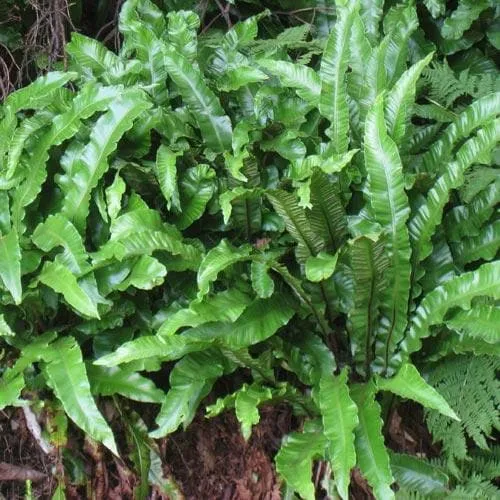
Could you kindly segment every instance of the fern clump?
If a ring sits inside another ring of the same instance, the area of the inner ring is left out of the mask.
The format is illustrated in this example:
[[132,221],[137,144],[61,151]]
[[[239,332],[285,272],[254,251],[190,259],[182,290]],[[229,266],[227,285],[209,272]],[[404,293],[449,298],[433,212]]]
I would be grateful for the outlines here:
[[451,422],[444,419],[436,412],[428,411],[426,415],[426,421],[435,441],[442,441],[443,450],[452,465],[456,460],[463,461],[468,458],[468,452],[467,439],[471,439],[478,447],[484,450],[490,449],[487,440],[495,429],[500,430],[500,382],[498,376],[500,365],[498,358],[489,356],[480,356],[462,355],[451,358],[446,358],[429,372],[429,381],[439,392],[445,396],[460,417],[460,421]]
[[[121,8],[119,28],[124,40],[118,54],[79,33],[67,45],[68,70],[49,73],[4,100],[0,124],[0,336],[12,362],[2,368],[0,407],[28,404],[27,392],[43,388],[82,431],[116,455],[124,452],[96,401],[111,396],[160,405],[151,429],[135,416],[126,427],[139,448],[134,464],[144,474],[143,450],[155,450],[154,442],[190,425],[199,410],[211,417],[227,410],[235,412],[246,440],[259,420],[259,405],[287,402],[304,425],[285,439],[275,461],[284,483],[304,498],[315,498],[311,474],[313,460],[328,461],[328,478],[340,498],[349,499],[352,469],[358,468],[378,499],[391,499],[414,461],[393,456],[385,445],[383,416],[390,413],[389,400],[410,399],[443,415],[427,417],[437,439],[443,437],[449,460],[465,458],[464,441],[468,434],[483,448],[491,429],[498,426],[498,402],[482,392],[466,411],[460,402],[458,360],[469,359],[479,364],[473,380],[487,391],[497,390],[495,360],[450,355],[498,348],[497,328],[500,270],[498,257],[497,178],[478,180],[478,170],[497,171],[500,133],[500,92],[469,91],[470,102],[454,106],[460,95],[443,88],[443,104],[428,102],[428,85],[418,81],[436,55],[432,42],[426,43],[413,3],[396,3],[384,9],[376,2],[338,2],[333,27],[323,38],[319,27],[290,27],[271,39],[258,36],[270,11],[243,20],[226,32],[198,36],[200,21],[195,11],[162,11],[151,1],[127,0]],[[438,491],[449,491],[449,480],[426,468],[412,484],[431,479]],[[223,376],[235,383],[206,409],[205,400]],[[420,372],[434,362],[443,363],[431,374],[430,383]],[[469,29],[455,18],[454,30]],[[490,414],[475,418],[485,407]]]
[[450,67],[446,59],[441,63],[435,63],[424,71],[422,80],[422,84],[427,87],[427,94],[429,99],[436,102],[446,108],[455,109],[457,102],[461,97],[474,98],[479,98],[489,94],[500,90],[500,77],[496,70],[476,74],[472,73],[469,68],[463,70],[457,73]]

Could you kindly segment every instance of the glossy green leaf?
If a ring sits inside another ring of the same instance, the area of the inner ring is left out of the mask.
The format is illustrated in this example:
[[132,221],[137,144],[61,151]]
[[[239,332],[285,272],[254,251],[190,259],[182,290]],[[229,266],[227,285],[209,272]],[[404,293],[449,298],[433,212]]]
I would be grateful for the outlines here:
[[182,212],[176,222],[177,226],[181,229],[185,229],[202,216],[208,203],[214,194],[215,186],[214,180],[215,172],[206,165],[199,165],[185,171],[180,181],[180,201],[182,208]]
[[259,298],[269,298],[273,294],[274,290],[274,282],[269,273],[269,266],[265,263],[254,261],[251,264],[251,276],[252,286],[254,290]]
[[462,265],[480,260],[485,260],[490,261],[496,257],[500,249],[500,220],[495,221],[486,225],[482,228],[477,236],[466,238],[456,244],[452,245],[452,250],[458,264]]
[[61,246],[64,252],[56,257],[56,261],[69,269],[75,275],[80,275],[89,270],[88,256],[84,247],[81,236],[71,222],[61,214],[49,216],[46,221],[38,225],[32,236],[32,240],[39,248],[45,252],[49,252],[53,249]]
[[401,345],[404,352],[411,353],[416,351],[420,346],[420,339],[427,337],[432,333],[431,326],[442,323],[447,311],[454,307],[460,307],[465,310],[470,309],[471,300],[478,296],[488,296],[496,299],[500,299],[500,288],[498,284],[500,280],[500,261],[484,264],[474,271],[468,272],[453,278],[426,295],[423,299],[413,315],[409,331]]
[[38,78],[30,84],[10,94],[4,104],[9,107],[11,111],[16,112],[25,109],[36,109],[49,103],[55,92],[58,89],[70,81],[76,79],[78,73],[72,72],[64,72],[54,71]]
[[20,250],[18,236],[15,230],[11,230],[8,234],[0,237],[0,277],[4,286],[11,294],[16,304],[20,303],[22,299],[21,268],[21,252]]
[[66,51],[77,66],[78,70],[91,75],[96,78],[101,78],[107,83],[115,83],[123,81],[128,72],[138,73],[140,69],[140,65],[139,61],[125,61],[111,51],[107,49],[105,45],[97,40],[85,36],[79,33],[73,32],[71,37],[71,41],[65,47]]
[[314,282],[319,282],[327,279],[334,273],[338,258],[338,254],[331,255],[321,251],[317,256],[311,256],[306,260],[305,267],[305,271],[307,279]]
[[193,420],[195,413],[200,402],[210,391],[214,383],[225,371],[225,365],[219,358],[216,351],[206,350],[206,351],[188,355],[177,363],[170,374],[170,388],[164,400],[160,411],[156,419],[157,429],[150,434],[151,437],[157,438],[165,436],[177,430],[181,423],[185,427]]
[[261,386],[257,384],[253,384],[249,386],[246,385],[238,391],[235,400],[235,405],[236,417],[240,423],[243,436],[246,441],[250,438],[253,425],[255,425],[260,421],[260,417],[257,406],[273,398],[273,394],[270,388]]
[[105,109],[123,92],[123,87],[103,87],[91,83],[84,86],[81,91],[73,100],[68,110],[53,119],[51,127],[48,132],[41,137],[31,155],[30,162],[32,166],[29,170],[25,179],[17,189],[13,197],[12,217],[14,225],[20,233],[24,230],[21,223],[24,217],[24,209],[35,200],[47,176],[45,164],[49,158],[49,151],[51,147],[56,146],[75,135],[78,131],[81,121],[91,116],[98,111]]
[[329,37],[322,58],[320,71],[321,83],[321,92],[319,106],[320,112],[331,122],[327,134],[331,139],[336,153],[343,153],[347,151],[349,142],[348,130],[349,126],[349,113],[347,99],[346,73],[349,59],[349,39],[354,16],[358,7],[357,2],[349,2],[347,5],[339,8],[337,21],[334,28]]
[[444,173],[444,167],[450,159],[454,145],[469,137],[473,130],[488,123],[500,113],[500,92],[496,92],[478,99],[462,111],[455,121],[446,128],[444,132],[422,157],[423,165],[426,171],[432,174],[440,173]]
[[456,330],[466,332],[469,337],[481,339],[493,345],[500,340],[500,307],[492,305],[477,305],[468,310],[460,310],[450,319],[445,322],[447,326]]
[[126,279],[115,288],[118,290],[125,290],[131,286],[143,290],[149,290],[162,284],[167,273],[166,267],[153,257],[146,255],[142,255],[135,263]]
[[349,312],[349,321],[348,326],[351,338],[351,349],[359,369],[369,375],[375,339],[374,335],[379,318],[378,309],[380,297],[383,291],[384,282],[383,275],[388,263],[384,250],[383,240],[376,236],[367,235],[359,237],[349,241],[349,253],[351,266],[354,272],[353,307]]
[[394,493],[390,487],[394,480],[391,472],[388,452],[385,446],[382,431],[381,408],[375,399],[374,388],[370,383],[366,385],[358,385],[351,388],[351,396],[357,405],[359,424],[355,430],[355,445],[358,467],[370,485],[377,500],[394,499]]
[[479,129],[476,135],[463,144],[457,153],[455,161],[449,164],[447,170],[436,182],[427,195],[426,202],[411,219],[409,226],[409,231],[416,248],[418,259],[422,260],[430,254],[432,249],[431,238],[442,217],[443,208],[448,201],[451,190],[459,187],[464,181],[463,175],[466,169],[480,159],[481,155],[489,153],[500,138],[500,118]]
[[441,29],[441,32],[444,38],[451,39],[458,39],[463,35],[464,31],[470,27],[474,20],[478,18],[481,13],[491,5],[490,1],[486,0],[461,0],[458,4],[457,8],[446,18]]
[[126,185],[124,181],[118,172],[117,172],[111,185],[105,189],[105,194],[106,198],[107,210],[109,216],[111,220],[116,219],[121,211],[122,205],[122,199],[124,194],[126,190]]
[[189,331],[185,334],[188,339],[195,340],[201,342],[208,340],[217,340],[226,346],[232,349],[240,349],[263,341],[275,334],[277,330],[288,323],[295,313],[294,311],[282,296],[276,294],[268,299],[258,299],[248,306],[245,310],[234,323],[218,324],[211,324],[193,329]]
[[310,187],[312,208],[307,213],[308,220],[314,232],[322,236],[328,247],[336,249],[341,246],[347,234],[347,217],[338,192],[336,191],[335,186],[323,172],[316,171],[312,176]]
[[322,238],[314,232],[307,220],[305,212],[298,204],[295,196],[291,193],[283,191],[274,191],[266,193],[276,212],[281,216],[290,235],[296,240],[298,244],[296,252],[297,257],[300,261],[305,260],[309,257],[317,254],[324,248],[324,242]]
[[96,187],[99,180],[109,168],[108,157],[116,148],[118,142],[125,132],[130,129],[134,121],[142,112],[150,107],[150,103],[146,101],[141,91],[127,91],[111,103],[108,111],[99,118],[94,126],[88,143],[73,167],[71,172],[67,172],[65,176],[61,177],[60,183],[65,195],[62,212],[67,218],[73,221],[77,227],[81,228],[85,226],[85,221],[88,214],[90,195],[92,190]]
[[0,378],[0,410],[3,410],[5,407],[15,405],[19,400],[21,393],[25,386],[25,381],[24,377],[22,373],[18,373],[18,374],[11,378],[7,380],[4,377]]
[[216,96],[205,82],[200,71],[189,62],[184,56],[173,49],[169,49],[165,54],[165,62],[169,75],[177,86],[183,98],[193,113],[208,147],[217,152],[222,152],[230,149],[232,128],[230,119],[224,112]]
[[435,409],[444,415],[459,421],[458,417],[443,397],[431,386],[424,380],[414,365],[406,362],[399,370],[396,375],[389,379],[378,377],[376,384],[379,390],[389,391],[402,397],[414,400],[427,408]]
[[48,286],[58,293],[61,293],[69,304],[82,314],[89,317],[99,318],[99,314],[96,304],[83,288],[81,287],[76,278],[69,268],[58,262],[46,262],[38,279],[42,283]]
[[349,498],[348,490],[350,482],[350,473],[356,462],[356,454],[354,444],[354,430],[358,424],[357,407],[350,397],[347,382],[348,374],[346,368],[337,376],[324,376],[320,379],[318,392],[316,396],[322,417],[324,433],[330,444],[331,463],[336,485],[341,498],[345,499]]
[[151,380],[128,368],[120,368],[116,367],[108,368],[101,366],[87,364],[86,369],[90,384],[92,395],[112,396],[118,394],[130,399],[142,402],[157,403],[161,403],[165,395]]
[[0,337],[13,337],[15,334],[5,319],[4,314],[0,314]]
[[110,428],[99,411],[90,391],[90,387],[80,349],[74,338],[66,337],[52,344],[44,356],[46,362],[43,371],[48,383],[63,406],[65,411],[74,423],[95,440],[101,442],[116,455],[118,455],[117,449],[113,434]]
[[213,343],[213,339],[200,340],[195,338],[191,340],[185,336],[173,335],[167,337],[153,336],[152,335],[140,337],[131,341],[126,342],[119,346],[116,351],[103,356],[93,363],[100,366],[112,367],[121,364],[139,360],[144,360],[148,358],[157,359],[161,361],[176,360],[192,352],[200,351],[207,348]]
[[396,145],[386,132],[383,111],[383,99],[379,97],[370,111],[366,119],[364,144],[365,164],[368,175],[368,188],[370,195],[370,204],[377,222],[389,233],[385,247],[388,255],[389,265],[384,276],[388,285],[381,295],[380,310],[384,319],[380,322],[376,332],[376,364],[386,369],[396,361],[393,356],[396,346],[403,337],[406,327],[411,268],[409,263],[411,252],[408,231],[406,224],[409,213],[409,206],[404,184],[401,160]]
[[400,144],[405,134],[407,126],[409,121],[411,108],[414,101],[417,81],[424,68],[428,65],[434,55],[432,53],[408,69],[398,80],[389,92],[386,99],[385,108],[385,114],[389,136],[394,140],[396,144]]
[[177,211],[181,211],[177,181],[177,175],[176,160],[180,153],[173,151],[165,145],[161,145],[157,152],[155,167],[155,173],[159,183],[162,193],[166,200],[168,209],[174,207]]
[[276,465],[276,469],[288,485],[296,491],[306,500],[314,500],[315,496],[315,489],[311,477],[313,460],[321,458],[324,456],[327,443],[326,437],[319,430],[306,430],[303,432],[295,432],[290,434],[284,438],[283,443],[275,459]]
[[160,336],[169,336],[175,333],[179,328],[186,327],[195,327],[208,322],[234,322],[242,313],[251,302],[251,298],[245,294],[236,289],[230,289],[230,290],[207,296],[201,301],[193,301],[188,308],[180,310],[167,317],[158,330],[157,334]]
[[278,77],[283,86],[294,88],[298,96],[312,105],[318,105],[321,92],[321,80],[318,74],[310,67],[285,61],[267,60],[264,59],[257,62],[266,69],[273,75]]
[[198,289],[199,287],[198,297],[201,298],[209,292],[210,284],[217,279],[220,272],[237,262],[243,261],[248,259],[252,250],[251,246],[244,246],[237,248],[233,247],[228,241],[222,240],[219,244],[208,252],[199,267],[197,277]]

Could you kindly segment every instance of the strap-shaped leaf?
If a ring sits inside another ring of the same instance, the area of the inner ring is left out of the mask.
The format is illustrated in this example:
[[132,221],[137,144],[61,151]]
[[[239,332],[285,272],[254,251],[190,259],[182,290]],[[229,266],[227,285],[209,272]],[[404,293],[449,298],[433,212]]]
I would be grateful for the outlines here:
[[500,92],[496,92],[485,96],[476,100],[461,113],[453,123],[449,125],[441,136],[423,156],[423,165],[425,170],[432,174],[443,172],[444,170],[443,166],[447,163],[451,156],[453,146],[463,139],[468,138],[473,130],[486,124],[500,113]]
[[185,171],[180,181],[180,204],[182,208],[182,212],[176,221],[176,225],[181,229],[185,229],[202,216],[208,203],[212,197],[215,190],[215,171],[207,165],[200,164],[195,167],[190,168]]
[[268,299],[258,299],[248,306],[238,319],[234,323],[216,324],[211,324],[192,329],[184,335],[189,339],[193,339],[197,341],[201,341],[213,339],[234,350],[239,349],[253,345],[263,341],[275,334],[277,330],[288,323],[295,313],[295,312],[281,295],[276,294]]
[[93,83],[84,86],[80,92],[73,100],[69,109],[54,118],[50,130],[40,138],[30,157],[30,167],[27,171],[26,179],[16,190],[13,197],[12,217],[13,223],[20,233],[25,229],[20,226],[24,216],[24,208],[34,201],[46,179],[46,163],[49,157],[50,148],[58,145],[70,138],[78,132],[81,120],[88,118],[98,111],[102,110],[109,106],[123,91],[123,87],[102,87]]
[[246,441],[250,438],[253,425],[255,425],[260,421],[260,417],[258,409],[259,405],[273,398],[273,393],[269,387],[265,387],[255,383],[251,385],[246,384],[237,392],[235,400],[235,410],[237,419],[240,423],[242,434]]
[[21,354],[18,358],[13,366],[5,370],[4,375],[4,380],[9,380],[22,373],[35,362],[40,361],[44,356],[48,348],[49,344],[57,338],[57,334],[52,331],[43,333],[28,344],[22,347]]
[[376,383],[378,390],[389,391],[402,397],[414,400],[426,408],[435,409],[444,415],[459,421],[458,417],[443,397],[430,385],[423,379],[415,366],[410,363],[405,363],[398,371],[396,375],[389,379],[378,377]]
[[61,214],[49,216],[46,221],[38,225],[32,236],[33,243],[45,252],[49,252],[56,247],[62,247],[65,251],[56,257],[56,261],[67,267],[74,275],[80,275],[89,270],[88,256],[84,247],[81,236],[71,222]]
[[62,212],[80,228],[85,227],[85,220],[88,214],[89,204],[91,191],[96,187],[99,180],[108,169],[108,157],[116,148],[118,142],[125,132],[132,127],[133,121],[145,110],[152,106],[145,98],[143,92],[136,90],[131,90],[124,93],[110,104],[107,112],[99,118],[93,127],[89,142],[70,172],[60,178],[60,184],[65,194]]
[[251,262],[251,278],[252,286],[254,290],[259,298],[269,298],[273,294],[274,290],[274,282],[269,273],[269,268],[268,264],[256,261]]
[[458,264],[462,265],[482,259],[487,261],[494,259],[498,253],[500,248],[500,219],[484,226],[478,235],[470,238],[467,238],[456,244],[452,245],[452,250]]
[[294,194],[279,190],[267,192],[267,196],[271,202],[275,210],[283,218],[287,230],[293,238],[297,241],[298,245],[296,250],[297,258],[302,261],[311,256],[317,255],[324,247],[324,242],[322,238],[314,232],[306,217],[305,211],[298,205],[297,200]]
[[49,124],[54,117],[53,113],[42,111],[34,114],[32,117],[24,119],[14,133],[8,145],[8,155],[5,175],[6,179],[11,179],[16,171],[22,154],[28,140],[39,130]]
[[125,61],[111,51],[102,43],[97,40],[85,36],[79,33],[73,32],[71,36],[71,41],[66,45],[65,49],[75,64],[79,71],[83,71],[86,74],[95,78],[100,78],[107,83],[116,83],[123,81],[128,72],[138,73],[141,67],[140,62],[136,60]]
[[22,299],[21,268],[21,254],[17,232],[15,230],[11,230],[8,234],[0,237],[0,277],[3,284],[12,296],[16,304],[20,304]]
[[388,260],[385,255],[383,242],[379,237],[361,236],[349,242],[349,251],[350,263],[353,270],[354,289],[353,294],[353,307],[349,312],[349,320],[348,325],[353,355],[359,370],[366,375],[369,375],[375,339],[374,334],[379,317],[378,310],[380,298],[384,288],[383,274],[388,264]]
[[144,360],[150,358],[162,361],[166,361],[179,359],[192,352],[201,351],[208,348],[214,339],[206,339],[203,341],[196,339],[190,339],[183,335],[172,335],[167,337],[153,336],[142,336],[132,341],[126,342],[119,346],[116,351],[103,356],[93,363],[97,365],[111,367],[121,364],[139,360]]
[[493,344],[500,342],[500,307],[492,305],[477,305],[468,310],[460,310],[450,319],[446,321],[446,325],[450,328],[465,332],[469,337],[481,339],[488,343]]
[[367,36],[372,44],[376,44],[380,35],[380,27],[379,25],[382,18],[384,1],[382,0],[361,0],[360,5],[360,15],[366,30]]
[[188,355],[175,365],[170,375],[170,388],[163,403],[160,411],[156,418],[158,429],[150,433],[151,437],[158,438],[163,437],[175,431],[182,424],[185,428],[190,424],[194,417],[199,404],[204,397],[209,393],[215,381],[228,369],[227,365],[216,350],[208,349],[204,351]]
[[445,221],[447,236],[450,241],[460,241],[463,237],[472,236],[477,236],[482,225],[492,215],[495,208],[500,202],[500,178],[496,181],[491,183],[474,197],[471,202],[464,205],[459,205],[454,207],[446,214]]
[[237,262],[248,260],[253,248],[249,246],[242,246],[238,248],[234,247],[226,240],[222,240],[219,244],[208,252],[202,261],[198,270],[197,281],[199,290],[198,297],[201,298],[209,292],[210,284],[217,279],[218,274],[228,267]]
[[307,500],[315,500],[315,490],[314,485],[311,479],[312,473],[312,466],[313,460],[322,458],[324,456],[327,444],[327,440],[323,433],[317,429],[306,429],[302,432],[295,432],[287,435],[284,439],[281,447],[275,458],[276,468],[278,472],[289,486]]
[[446,171],[436,182],[429,192],[425,204],[419,207],[418,211],[412,218],[409,225],[410,234],[414,243],[416,255],[420,262],[432,252],[432,245],[431,238],[442,217],[443,208],[448,201],[450,191],[458,187],[463,183],[465,170],[485,154],[490,152],[500,139],[500,118],[480,129],[476,135],[463,144],[457,153],[455,161],[449,164]]
[[321,252],[316,256],[311,256],[306,260],[305,267],[306,278],[313,282],[319,282],[327,279],[334,273],[339,254],[338,253],[331,255],[325,252]]
[[394,141],[387,135],[383,112],[383,99],[381,95],[376,101],[366,118],[364,143],[365,163],[368,176],[368,189],[371,207],[376,220],[388,233],[386,248],[390,265],[384,274],[388,284],[381,297],[380,309],[383,319],[379,324],[376,334],[377,338],[376,349],[376,366],[386,369],[394,361],[392,355],[397,345],[402,338],[407,324],[407,313],[411,271],[410,262],[411,251],[406,223],[409,213],[408,199],[404,187],[404,179],[400,157]]
[[347,234],[347,217],[339,195],[336,190],[335,186],[324,172],[315,171],[311,178],[310,188],[312,209],[307,212],[307,217],[314,232],[322,236],[328,248],[337,249],[342,245]]
[[32,83],[10,94],[6,100],[4,105],[10,108],[13,113],[24,109],[35,109],[46,106],[55,92],[69,81],[73,80],[77,77],[77,73],[73,72],[64,72],[54,71],[38,78]]
[[264,59],[257,62],[265,68],[273,75],[277,76],[283,86],[295,88],[297,95],[313,106],[317,106],[319,102],[321,91],[321,80],[319,76],[311,67],[299,64],[284,61],[266,60]]
[[445,18],[441,31],[442,36],[447,39],[454,40],[461,38],[463,34],[479,16],[483,11],[489,8],[493,4],[488,0],[461,0],[458,4],[457,8],[450,15]]
[[0,314],[0,337],[14,337],[15,334],[5,319],[4,314]]
[[394,480],[391,472],[388,452],[385,446],[382,431],[382,423],[380,406],[375,399],[375,389],[372,383],[351,387],[351,396],[357,405],[359,424],[355,430],[355,444],[357,460],[357,464],[363,475],[373,489],[376,500],[385,500],[394,499],[394,493],[390,487]]
[[321,411],[324,433],[330,444],[331,463],[337,489],[341,498],[345,500],[349,498],[348,490],[350,481],[350,473],[356,462],[356,454],[354,446],[354,430],[358,424],[357,407],[350,397],[347,383],[348,373],[346,368],[337,376],[323,376],[320,380],[316,397],[318,405]]
[[444,14],[446,9],[446,4],[445,0],[424,0],[424,2],[423,2],[426,7],[430,12],[433,18],[436,18]]
[[114,258],[121,261],[126,258],[144,255],[149,255],[158,250],[163,250],[177,256],[181,256],[186,269],[198,269],[202,253],[199,248],[184,242],[182,234],[176,227],[162,222],[159,212],[149,209],[141,199],[141,205],[137,208],[129,206],[130,210],[116,218],[111,224],[111,239],[100,248],[92,257],[95,264]]
[[111,396],[117,394],[136,401],[154,403],[160,403],[164,400],[165,395],[151,380],[128,368],[120,368],[116,367],[108,368],[91,364],[87,364],[86,368],[91,388],[92,395]]
[[117,172],[114,179],[112,184],[106,188],[105,192],[107,208],[107,212],[111,221],[117,218],[121,210],[122,202],[122,198],[126,190],[126,185],[124,181],[121,177],[119,173]]
[[411,108],[414,102],[415,97],[416,83],[422,71],[429,63],[433,56],[432,53],[406,70],[388,93],[385,106],[385,114],[389,136],[399,145],[405,134],[407,125],[409,120]]
[[179,211],[181,210],[177,181],[177,176],[176,159],[181,153],[173,151],[165,145],[161,145],[158,149],[155,166],[155,171],[162,193],[166,200],[168,209],[172,207]]
[[400,77],[406,68],[406,63],[408,56],[409,41],[411,36],[420,24],[414,4],[396,6],[388,12],[384,19],[384,30],[386,33],[387,49],[385,52],[384,66],[387,73],[387,80],[389,89]]
[[487,296],[496,299],[500,299],[500,260],[490,263],[484,264],[476,270],[455,277],[426,295],[413,315],[410,328],[401,345],[403,351],[409,354],[419,349],[421,344],[420,339],[431,336],[431,326],[442,323],[447,311],[454,307],[460,307],[464,309],[470,309],[471,300],[477,296]]
[[167,268],[155,258],[148,255],[142,255],[136,261],[126,279],[121,283],[117,284],[116,289],[121,291],[125,290],[131,286],[143,290],[149,290],[162,284],[167,273]]
[[197,14],[191,11],[172,11],[167,13],[168,22],[167,33],[169,42],[193,64],[197,64],[197,31],[200,25],[200,20]]
[[116,455],[118,454],[113,434],[111,430],[98,409],[90,391],[90,387],[80,348],[74,338],[66,337],[52,344],[44,355],[45,365],[43,371],[48,383],[63,406],[65,411],[72,421],[94,440],[101,442]]
[[378,95],[387,89],[387,74],[385,66],[385,57],[390,40],[386,36],[382,42],[369,53],[364,63],[363,71],[355,72],[349,81],[349,94],[354,100],[357,106],[356,111],[351,113],[351,117],[360,141],[365,131],[363,127],[366,116],[373,105]]
[[184,56],[170,47],[165,54],[165,62],[169,75],[177,86],[182,97],[192,112],[198,124],[207,146],[217,152],[223,152],[231,149],[231,140],[232,128],[230,119],[225,113],[216,96],[206,84],[204,78],[199,69],[193,66]]
[[42,283],[48,286],[57,292],[62,294],[67,302],[79,312],[87,317],[99,318],[99,315],[96,304],[92,299],[80,285],[75,276],[69,268],[58,262],[46,262],[38,279]]
[[331,122],[326,134],[332,139],[333,147],[337,153],[344,153],[348,150],[349,138],[348,134],[349,128],[349,111],[347,101],[346,73],[349,60],[349,43],[352,24],[358,5],[357,1],[353,1],[344,6],[338,8],[338,17],[334,28],[329,37],[322,57],[320,70],[321,84],[321,92],[319,104],[319,111]]
[[177,330],[183,327],[195,327],[210,322],[234,322],[244,311],[251,301],[251,297],[234,288],[211,296],[205,297],[203,301],[193,301],[189,308],[180,310],[167,317],[158,330],[157,334],[160,336],[170,336],[177,332]]
[[[349,81],[348,88],[350,96],[358,100],[360,94],[356,91],[360,90],[357,84],[361,84],[366,68],[366,66],[371,57],[373,51],[368,37],[367,30],[359,12],[356,12],[354,16],[351,33],[351,37],[349,41],[350,45],[350,56],[349,61],[352,71],[349,77]],[[366,0],[361,0],[360,10],[363,10],[363,4]],[[356,86],[351,84],[356,82]],[[370,2],[372,5],[376,2]]]
[[390,457],[391,463],[391,469],[399,487],[409,491],[419,492],[422,495],[436,495],[440,494],[445,495],[448,490],[449,479],[445,472],[438,467],[416,457],[410,455],[395,453],[391,453]]
[[21,393],[25,386],[25,381],[24,377],[22,373],[18,373],[18,374],[9,379],[5,379],[5,377],[0,378],[0,410],[2,410],[6,407],[18,403]]

